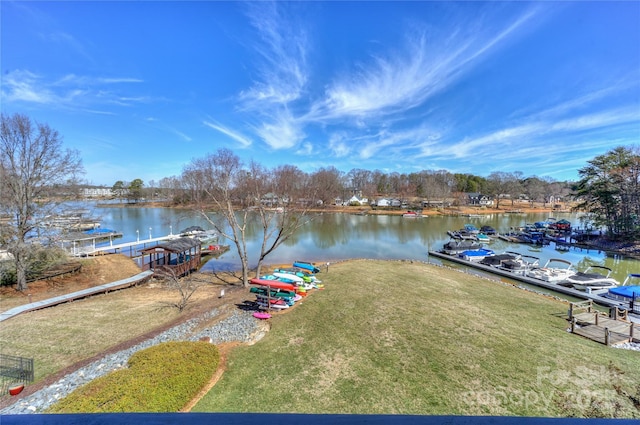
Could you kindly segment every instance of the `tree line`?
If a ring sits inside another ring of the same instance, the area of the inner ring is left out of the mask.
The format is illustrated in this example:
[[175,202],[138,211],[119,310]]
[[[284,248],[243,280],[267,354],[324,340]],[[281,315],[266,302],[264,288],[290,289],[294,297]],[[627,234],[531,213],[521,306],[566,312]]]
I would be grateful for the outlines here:
[[[317,206],[330,206],[337,200],[347,201],[353,194],[359,194],[370,201],[382,197],[393,197],[403,201],[419,200],[432,201],[452,200],[453,205],[463,205],[467,204],[466,193],[479,193],[494,199],[498,208],[504,201],[512,204],[519,199],[527,199],[531,204],[540,203],[544,205],[554,199],[565,199],[574,193],[575,182],[562,182],[546,177],[524,177],[522,172],[493,172],[487,177],[477,176],[472,174],[452,173],[446,170],[424,170],[412,173],[385,173],[379,170],[353,169],[348,172],[343,172],[332,166],[324,167],[308,174],[295,166],[290,166],[291,175],[315,184],[314,192],[317,197]],[[181,175],[163,178],[157,182],[152,181],[142,190],[130,191],[126,182],[118,181],[111,189],[118,199],[140,199],[145,193],[147,199],[158,198],[185,205],[193,203],[198,196],[192,185],[193,163],[186,166]]]

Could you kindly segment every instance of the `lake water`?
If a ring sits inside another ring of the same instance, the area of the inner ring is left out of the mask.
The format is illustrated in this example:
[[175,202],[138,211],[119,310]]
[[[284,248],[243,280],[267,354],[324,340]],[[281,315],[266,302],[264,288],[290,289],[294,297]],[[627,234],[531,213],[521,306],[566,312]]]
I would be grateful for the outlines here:
[[[266,264],[286,264],[298,259],[320,263],[355,258],[428,260],[428,250],[439,250],[450,238],[445,231],[461,229],[467,222],[476,226],[489,225],[504,233],[513,227],[548,219],[550,214],[491,214],[480,218],[445,216],[434,216],[419,218],[406,218],[388,215],[361,215],[341,213],[314,214],[312,221],[298,231],[296,235],[286,242],[267,258]],[[102,207],[90,206],[92,214],[100,219],[101,227],[123,232],[123,237],[118,239],[114,243],[135,241],[138,236],[142,239],[176,233],[194,224],[208,229],[207,223],[193,212],[164,208],[140,208]],[[551,258],[560,258],[572,262],[579,270],[583,270],[590,264],[605,266],[614,270],[614,277],[622,282],[629,273],[640,273],[640,261],[619,255],[596,250],[585,250],[574,248],[567,250],[556,250],[554,244],[540,248],[524,244],[510,243],[500,240],[495,240],[487,245],[496,252],[513,251],[540,258],[541,265]],[[237,270],[241,266],[233,244],[230,250],[219,258],[210,260],[203,266],[203,270]],[[251,228],[247,242],[252,267],[256,263],[260,244],[258,228]],[[553,214],[556,219],[566,218],[575,226],[581,226],[577,214]],[[429,261],[440,262],[432,257]],[[229,244],[221,239],[220,244]]]

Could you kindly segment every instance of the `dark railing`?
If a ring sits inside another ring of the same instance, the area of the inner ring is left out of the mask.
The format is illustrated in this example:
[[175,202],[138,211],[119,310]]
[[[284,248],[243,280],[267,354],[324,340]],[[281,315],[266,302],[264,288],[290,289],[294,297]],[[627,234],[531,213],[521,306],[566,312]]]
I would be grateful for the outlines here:
[[33,382],[34,378],[34,360],[31,358],[26,358],[4,354],[0,354],[0,390],[2,395],[7,394],[9,387],[18,384],[25,384]]
[[176,276],[183,276],[194,270],[197,270],[200,265],[202,255],[198,254],[190,257],[187,259],[181,259],[181,262],[177,263],[174,261],[168,261],[166,257],[162,257],[155,259],[148,263],[144,263],[141,270],[153,270],[157,275],[172,274]]

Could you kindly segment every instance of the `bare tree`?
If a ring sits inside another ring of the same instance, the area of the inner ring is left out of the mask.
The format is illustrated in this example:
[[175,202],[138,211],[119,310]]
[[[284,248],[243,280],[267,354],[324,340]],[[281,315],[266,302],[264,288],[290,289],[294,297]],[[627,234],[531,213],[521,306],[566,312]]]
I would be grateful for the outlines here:
[[168,306],[177,308],[180,313],[187,307],[190,302],[191,298],[198,289],[208,283],[207,281],[197,279],[191,275],[185,277],[181,277],[176,274],[175,270],[171,269],[165,269],[160,274],[160,278],[163,282],[164,287],[177,292],[179,296],[178,300],[174,302],[163,302]]
[[531,205],[535,202],[546,202],[545,194],[547,190],[548,183],[542,179],[535,176],[528,178],[523,181],[523,189],[528,198]]
[[317,199],[321,201],[325,205],[330,205],[338,194],[343,193],[344,186],[343,179],[343,173],[331,165],[330,167],[322,168],[311,174],[311,185],[316,189],[315,191]]
[[48,193],[50,188],[73,181],[83,170],[77,151],[63,149],[61,136],[47,125],[32,122],[29,117],[19,114],[8,116],[3,114],[1,119],[0,142],[0,211],[10,217],[9,224],[3,227],[0,244],[6,245],[9,252],[13,254],[16,268],[17,289],[23,291],[27,289],[26,277],[27,259],[29,250],[28,237],[38,226],[38,219],[54,209],[54,203]]
[[262,233],[262,244],[256,268],[256,275],[260,275],[263,261],[283,243],[293,236],[299,228],[307,224],[312,218],[308,213],[310,208],[315,204],[317,188],[311,187],[311,179],[306,177],[304,173],[295,166],[281,166],[270,172],[253,161],[250,166],[250,172],[248,176],[248,193],[253,193],[254,199],[259,199],[266,193],[273,194],[278,201],[278,206],[274,208],[268,208],[261,202],[255,209],[258,216]]
[[[240,259],[243,285],[248,286],[250,268],[246,237],[253,228],[251,224],[257,220],[262,233],[262,242],[257,261],[257,276],[264,259],[295,233],[297,229],[306,224],[309,218],[305,219],[310,203],[306,201],[314,199],[314,194],[308,190],[304,191],[306,179],[302,179],[302,172],[294,168],[282,167],[273,173],[253,161],[246,169],[239,158],[228,149],[221,149],[205,158],[193,160],[183,172],[188,187],[192,190],[197,211],[218,233],[232,242]],[[308,197],[305,201],[300,194],[305,192]],[[268,194],[270,202],[264,202]],[[215,214],[209,213],[212,208]]]

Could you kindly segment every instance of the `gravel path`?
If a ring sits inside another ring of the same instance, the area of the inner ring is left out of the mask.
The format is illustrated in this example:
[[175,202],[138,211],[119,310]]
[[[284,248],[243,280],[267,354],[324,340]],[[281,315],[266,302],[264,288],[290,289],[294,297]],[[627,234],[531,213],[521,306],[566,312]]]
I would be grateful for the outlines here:
[[214,344],[229,342],[249,342],[260,338],[263,334],[258,320],[253,317],[251,311],[234,310],[229,317],[224,318],[208,328],[195,332],[196,327],[202,322],[224,314],[223,309],[215,309],[203,316],[187,321],[135,346],[106,356],[65,376],[53,384],[34,393],[1,410],[0,414],[19,414],[42,413],[57,401],[66,396],[81,386],[112,371],[126,367],[129,357],[138,351],[164,342],[180,340],[187,341],[196,341],[209,336]]

